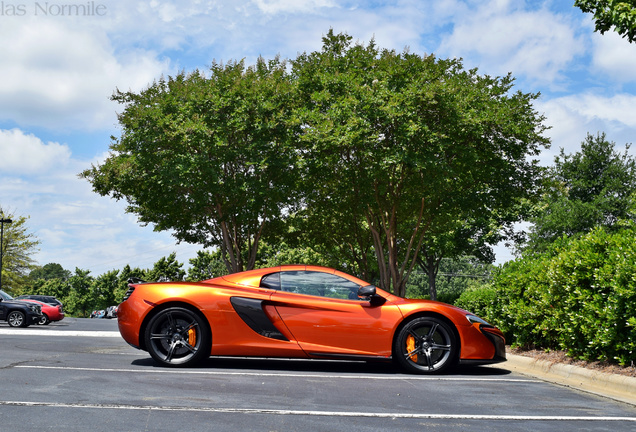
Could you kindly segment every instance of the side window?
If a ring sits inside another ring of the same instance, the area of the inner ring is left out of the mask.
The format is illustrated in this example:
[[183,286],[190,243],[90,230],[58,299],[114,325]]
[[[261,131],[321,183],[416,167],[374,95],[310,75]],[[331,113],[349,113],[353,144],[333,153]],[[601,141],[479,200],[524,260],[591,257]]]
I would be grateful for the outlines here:
[[283,291],[316,296],[343,299],[359,300],[357,293],[360,286],[344,278],[331,274],[319,272],[305,271],[289,271],[281,273],[280,286]]
[[275,290],[279,290],[281,289],[280,278],[280,272],[275,272],[277,273],[273,273],[266,275],[261,279],[260,286],[266,288]]

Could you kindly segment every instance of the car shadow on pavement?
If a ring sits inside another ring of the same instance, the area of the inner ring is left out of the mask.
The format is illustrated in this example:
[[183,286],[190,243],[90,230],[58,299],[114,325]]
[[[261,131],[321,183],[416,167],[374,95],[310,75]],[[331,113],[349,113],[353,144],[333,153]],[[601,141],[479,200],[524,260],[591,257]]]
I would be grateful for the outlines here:
[[[206,369],[215,370],[261,372],[296,372],[347,373],[374,375],[408,375],[390,361],[384,362],[349,361],[337,360],[307,359],[282,359],[260,358],[230,357],[211,357],[201,362],[197,367],[188,368],[188,370],[197,370]],[[459,365],[444,373],[432,375],[437,377],[480,376],[490,376],[509,375],[511,371],[491,366],[487,367],[479,366],[465,366]],[[151,358],[135,359],[132,364],[136,366],[156,368],[163,368]]]

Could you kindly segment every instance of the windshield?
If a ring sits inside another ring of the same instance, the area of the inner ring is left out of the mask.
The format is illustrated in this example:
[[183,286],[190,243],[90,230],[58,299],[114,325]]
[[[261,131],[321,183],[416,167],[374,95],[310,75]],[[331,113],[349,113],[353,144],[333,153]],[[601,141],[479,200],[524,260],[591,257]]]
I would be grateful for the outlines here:
[[13,300],[13,298],[9,295],[3,291],[1,289],[0,291],[0,297],[4,300]]

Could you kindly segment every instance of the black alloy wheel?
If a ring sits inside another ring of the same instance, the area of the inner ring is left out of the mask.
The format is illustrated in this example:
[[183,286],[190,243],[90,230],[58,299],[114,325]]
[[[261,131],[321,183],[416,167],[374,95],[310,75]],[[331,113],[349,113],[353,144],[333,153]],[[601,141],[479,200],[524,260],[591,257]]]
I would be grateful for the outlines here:
[[448,324],[440,319],[432,317],[420,317],[408,322],[400,331],[395,341],[394,352],[394,357],[399,365],[408,372],[423,374],[440,373],[454,364],[457,358],[458,349],[454,332]]
[[19,311],[11,311],[7,317],[7,320],[8,324],[12,327],[26,327],[27,323],[25,314]]
[[152,358],[163,366],[192,366],[210,355],[210,336],[208,328],[202,317],[198,314],[186,308],[180,307],[170,307],[159,312],[150,320],[145,333],[145,344]]

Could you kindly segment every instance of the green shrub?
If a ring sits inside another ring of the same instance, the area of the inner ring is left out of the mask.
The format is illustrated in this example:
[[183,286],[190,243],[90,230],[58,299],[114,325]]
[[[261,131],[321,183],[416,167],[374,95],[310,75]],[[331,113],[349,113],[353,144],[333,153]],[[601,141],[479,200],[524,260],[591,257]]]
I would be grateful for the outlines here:
[[482,286],[464,291],[454,303],[455,305],[464,309],[488,321],[490,321],[493,316],[497,306],[497,290],[490,285],[484,285]]
[[563,349],[573,357],[588,360],[606,360],[626,364],[636,360],[636,232],[632,226],[611,234],[603,229],[597,229],[582,237],[570,240],[564,238],[557,242],[548,253],[519,259],[506,265],[494,277],[493,284],[497,297],[497,304],[490,319],[505,332],[509,341],[518,346],[533,346],[546,349]]

